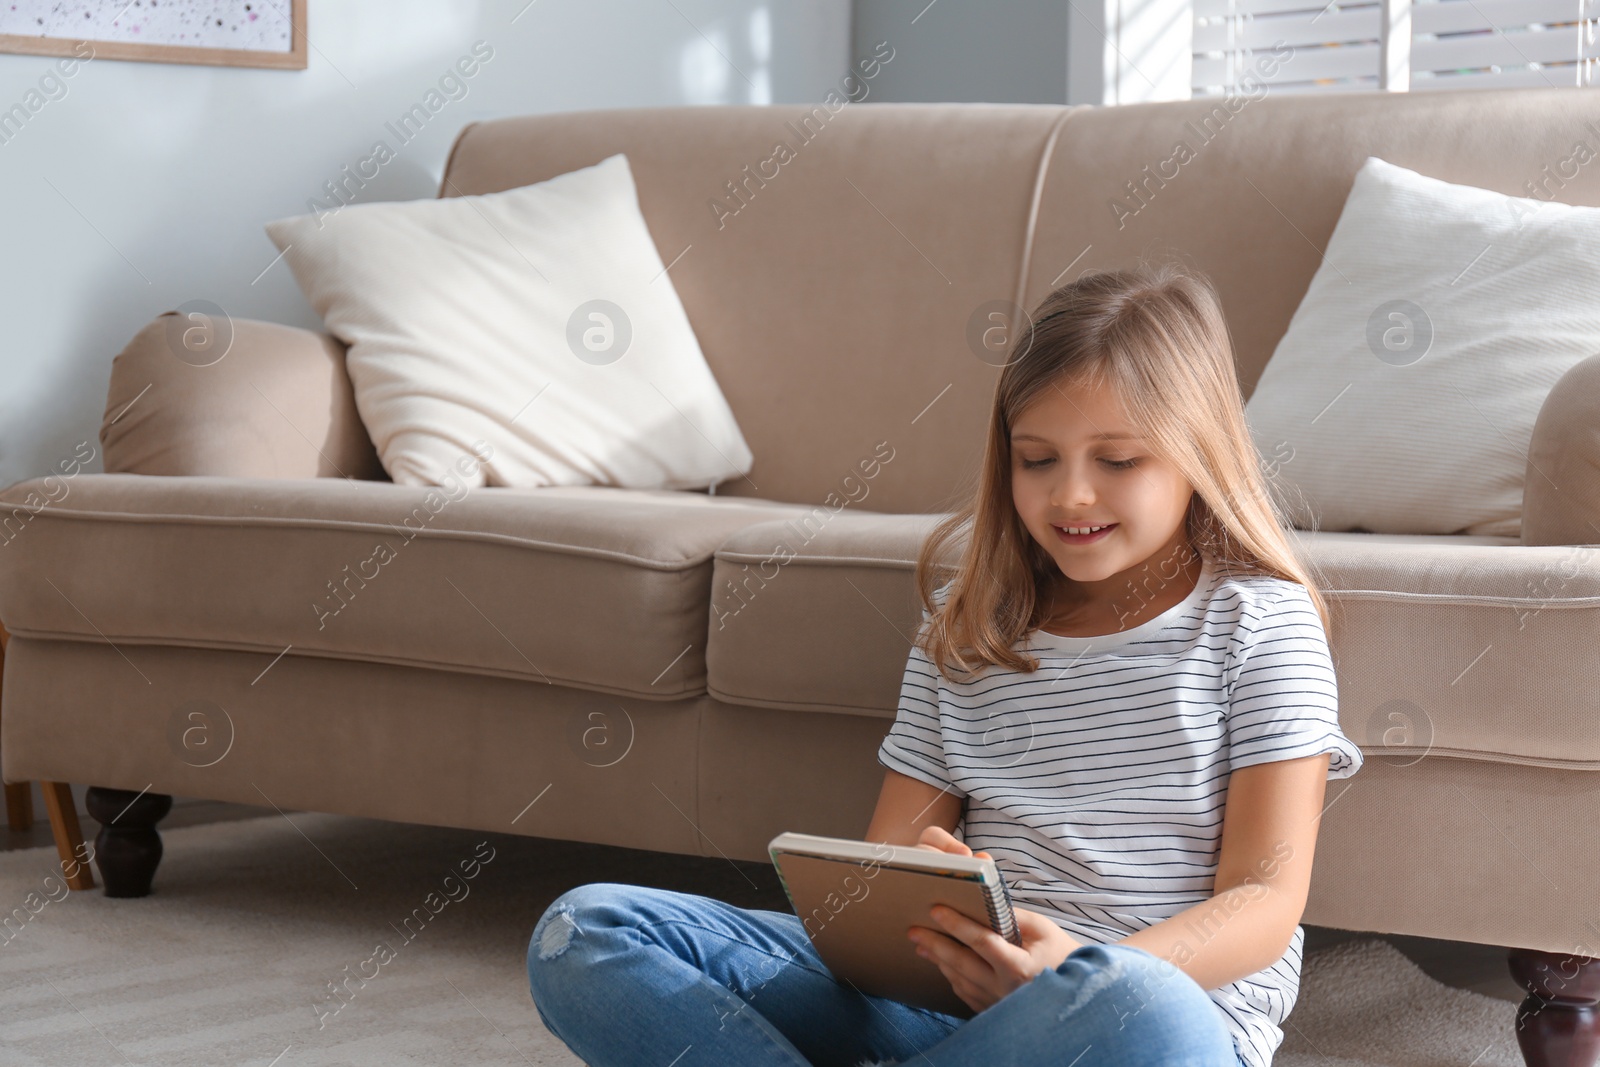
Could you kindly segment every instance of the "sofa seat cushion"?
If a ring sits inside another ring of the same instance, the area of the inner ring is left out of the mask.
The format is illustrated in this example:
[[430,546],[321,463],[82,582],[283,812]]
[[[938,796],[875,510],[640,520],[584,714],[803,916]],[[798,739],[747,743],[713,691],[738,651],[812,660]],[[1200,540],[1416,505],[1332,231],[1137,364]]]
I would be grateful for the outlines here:
[[644,491],[601,487],[441,489],[339,479],[284,480],[82,474],[19,482],[0,494],[0,598],[10,632],[35,638],[108,641],[126,655],[135,684],[140,645],[218,648],[366,660],[527,679],[649,699],[675,699],[702,692],[712,552],[730,533],[750,523],[801,511],[794,506],[668,490]]
[[[1506,536],[1391,535],[1295,531],[1330,603],[1342,730],[1366,752],[1402,764],[1440,756],[1578,769],[1600,769],[1600,676],[1593,650],[1600,646],[1600,546],[1527,547]],[[939,516],[842,512],[814,530],[792,520],[752,524],[734,532],[715,555],[707,689],[719,701],[746,706],[894,717],[905,662],[922,615],[912,579],[918,547]],[[1573,686],[1575,669],[1593,684]]]
[[912,579],[919,546],[942,517],[936,514],[890,514],[817,508],[813,515],[754,524],[732,534],[717,552],[712,586],[708,654],[708,690],[716,699],[732,704],[806,711],[894,717],[905,663],[922,614]]

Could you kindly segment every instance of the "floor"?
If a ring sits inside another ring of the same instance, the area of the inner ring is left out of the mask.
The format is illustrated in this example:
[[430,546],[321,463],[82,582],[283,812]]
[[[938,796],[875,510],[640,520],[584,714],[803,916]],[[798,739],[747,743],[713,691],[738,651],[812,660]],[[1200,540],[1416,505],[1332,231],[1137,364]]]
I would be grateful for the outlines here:
[[[1507,971],[1505,948],[1403,935],[1384,935],[1386,939],[1428,974],[1442,983],[1515,1002],[1522,1000],[1522,992]],[[187,799],[175,805],[170,815],[161,821],[160,828],[165,829],[259,817],[267,811],[260,807]],[[51,846],[52,839],[48,823],[41,816],[27,832],[0,828],[0,851]],[[1373,935],[1306,925],[1304,949],[1307,953],[1345,940]],[[730,901],[748,907],[787,908],[781,891],[772,879],[770,901],[738,900]],[[704,859],[709,879],[715,883],[726,870],[727,860]],[[765,884],[771,869],[754,863],[740,865]],[[86,839],[98,831],[98,822],[79,813]],[[692,857],[678,857],[678,862],[698,862]],[[706,893],[715,895],[715,888],[708,886]]]

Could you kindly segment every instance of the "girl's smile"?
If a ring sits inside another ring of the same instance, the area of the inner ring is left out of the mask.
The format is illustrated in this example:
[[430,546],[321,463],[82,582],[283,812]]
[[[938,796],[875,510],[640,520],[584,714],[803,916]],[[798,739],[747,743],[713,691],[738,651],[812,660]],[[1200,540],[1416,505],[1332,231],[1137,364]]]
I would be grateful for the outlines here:
[[1058,535],[1064,543],[1077,545],[1094,543],[1109,535],[1115,528],[1117,524],[1052,524]]

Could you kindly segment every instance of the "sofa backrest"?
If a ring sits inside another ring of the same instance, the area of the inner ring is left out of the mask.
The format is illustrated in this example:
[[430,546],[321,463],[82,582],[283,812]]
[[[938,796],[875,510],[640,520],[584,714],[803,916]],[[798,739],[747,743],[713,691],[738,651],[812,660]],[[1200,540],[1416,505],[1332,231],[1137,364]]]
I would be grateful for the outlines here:
[[931,104],[625,109],[529,116],[472,124],[456,140],[440,195],[481,194],[541,181],[625,151],[635,176],[643,213],[705,354],[756,457],[751,475],[719,485],[718,492],[813,504],[848,502],[880,512],[945,512],[958,507],[976,469],[997,370],[980,341],[985,312],[1013,303],[1030,309],[1055,286],[1089,269],[1128,266],[1145,257],[1175,253],[1213,277],[1222,297],[1247,398],[1311,280],[1360,164],[1369,154],[1444,180],[1574,204],[1600,205],[1600,94],[1560,88],[1274,96],[1094,108],[1035,105]]

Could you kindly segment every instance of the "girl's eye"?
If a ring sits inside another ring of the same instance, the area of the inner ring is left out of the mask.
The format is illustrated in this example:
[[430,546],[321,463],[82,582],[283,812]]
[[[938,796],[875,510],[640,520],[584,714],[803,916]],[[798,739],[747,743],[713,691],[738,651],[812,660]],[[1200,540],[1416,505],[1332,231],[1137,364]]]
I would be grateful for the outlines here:
[[[1121,460],[1102,459],[1101,461],[1112,469],[1119,470],[1129,469],[1136,465],[1137,459]],[[1054,462],[1053,457],[1037,460],[1021,459],[1021,467],[1028,470],[1040,469]]]

